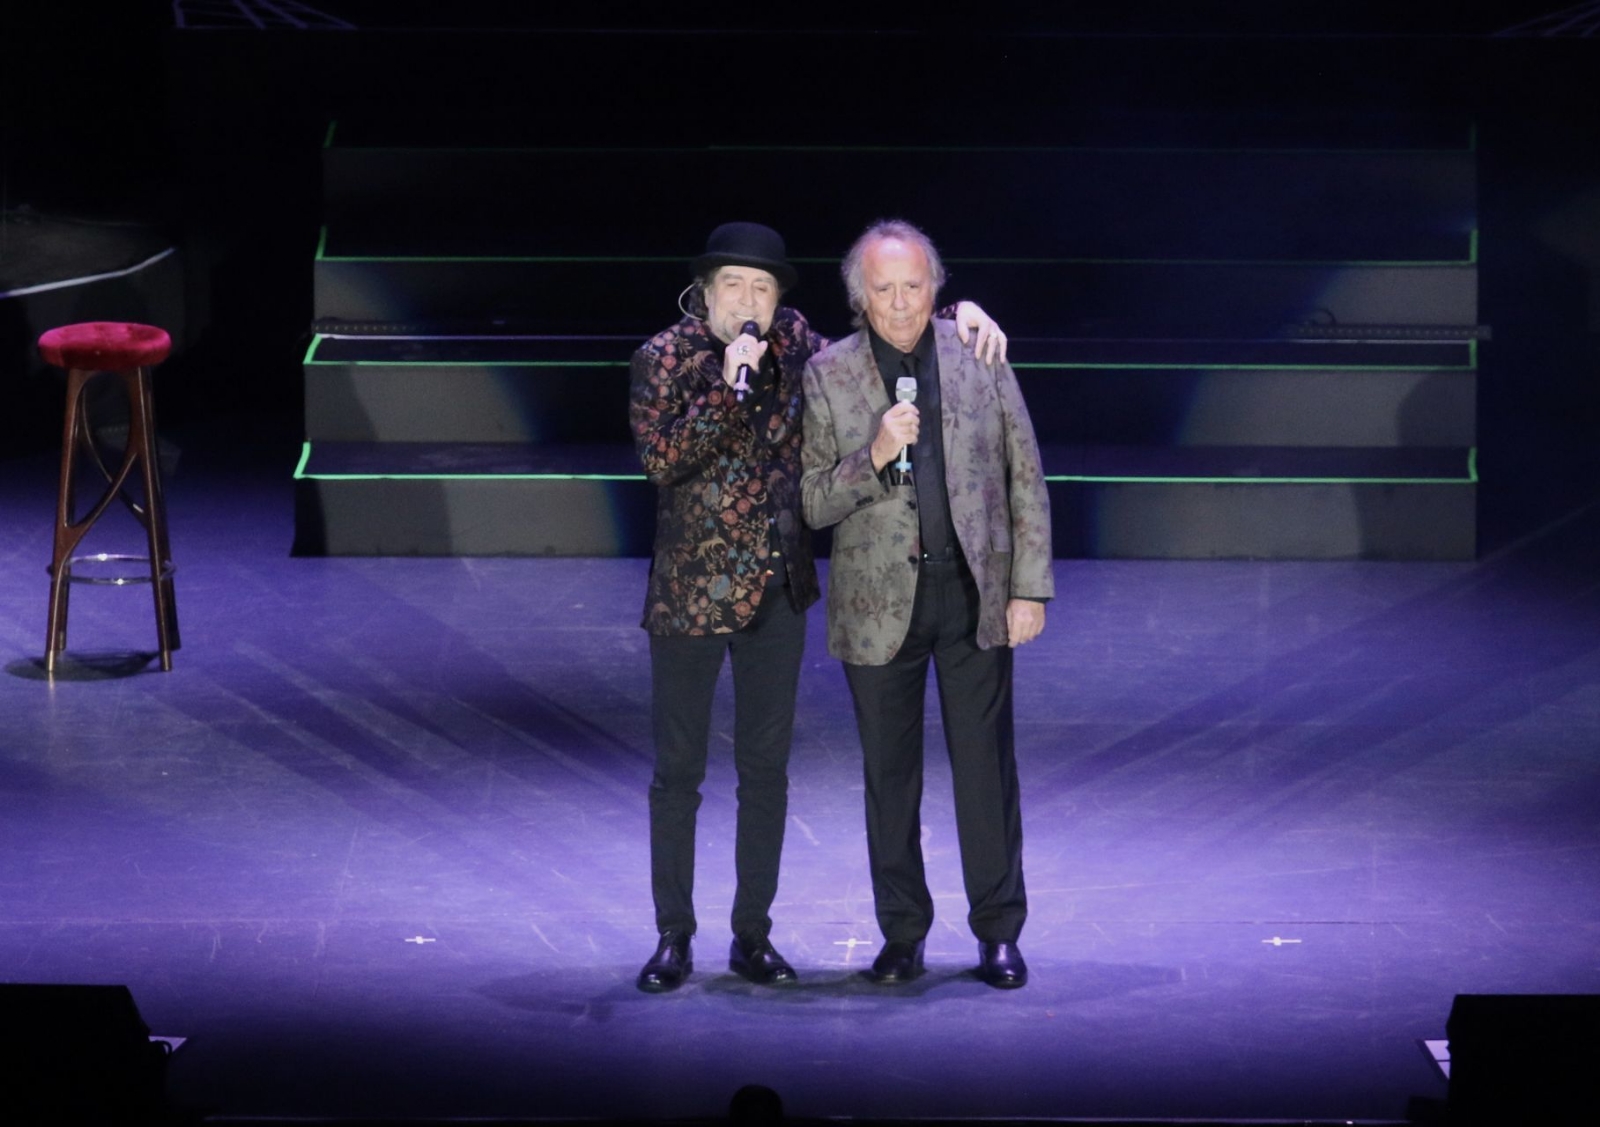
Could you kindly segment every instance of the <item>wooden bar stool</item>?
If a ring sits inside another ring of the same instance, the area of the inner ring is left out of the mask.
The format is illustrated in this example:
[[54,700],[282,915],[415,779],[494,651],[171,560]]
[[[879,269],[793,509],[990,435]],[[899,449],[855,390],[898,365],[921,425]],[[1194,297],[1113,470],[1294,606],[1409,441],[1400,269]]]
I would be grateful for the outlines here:
[[[169,355],[172,343],[166,330],[135,323],[90,322],[47,330],[39,339],[39,352],[46,362],[68,372],[61,469],[52,561],[45,670],[52,674],[66,645],[70,583],[77,582],[117,585],[147,581],[152,587],[162,670],[172,670],[171,652],[180,647],[172,564],[158,462],[150,370]],[[94,440],[84,396],[92,378],[103,372],[120,380],[127,397],[129,412],[128,436],[118,467],[113,471]],[[104,554],[74,556],[81,541],[116,498],[124,504],[147,533],[148,556]],[[81,462],[90,461],[107,483],[104,493],[80,518],[76,515],[76,490]],[[72,575],[73,565],[86,562],[148,563],[149,575],[109,577]],[[137,476],[142,497],[129,495],[130,482]]]

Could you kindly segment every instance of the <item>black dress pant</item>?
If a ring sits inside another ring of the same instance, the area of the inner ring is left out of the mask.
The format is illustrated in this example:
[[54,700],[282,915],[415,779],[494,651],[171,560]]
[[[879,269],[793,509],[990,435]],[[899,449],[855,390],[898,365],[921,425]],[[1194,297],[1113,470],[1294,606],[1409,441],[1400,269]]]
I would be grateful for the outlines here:
[[928,933],[934,916],[921,847],[920,805],[923,787],[923,716],[929,658],[937,674],[943,723],[952,772],[957,830],[972,933],[983,942],[1015,942],[1026,918],[1019,791],[1014,748],[1011,649],[1003,647],[983,651],[977,645],[978,598],[975,582],[963,561],[921,563],[909,633],[897,656],[884,666],[845,665],[863,746],[868,847],[877,918],[886,940],[917,941]]
[[796,692],[805,638],[805,614],[794,610],[784,587],[768,587],[752,623],[736,633],[706,636],[651,636],[652,710],[656,757],[649,797],[652,885],[658,931],[696,932],[697,923],[693,907],[696,820],[706,768],[713,695],[725,654],[731,659],[734,694],[734,760],[738,780],[735,852],[736,889],[731,916],[733,933],[766,936],[771,929],[770,908],[776,894],[787,809],[788,770]]

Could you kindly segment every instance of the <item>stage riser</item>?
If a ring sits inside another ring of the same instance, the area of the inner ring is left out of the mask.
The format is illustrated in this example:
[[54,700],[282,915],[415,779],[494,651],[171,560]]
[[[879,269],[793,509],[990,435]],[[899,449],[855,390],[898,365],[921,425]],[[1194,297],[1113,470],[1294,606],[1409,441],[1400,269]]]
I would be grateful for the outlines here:
[[1352,560],[1471,560],[1476,552],[1476,486],[1469,484],[1363,484],[1051,483],[1056,556],[1074,558]]
[[[1400,487],[1384,484],[1185,484],[1050,482],[1057,557],[1070,558],[1224,559],[1237,558],[1325,560],[1354,559],[1465,560],[1474,557],[1475,488],[1468,484]],[[459,479],[303,479],[297,483],[296,554],[352,556],[648,556],[650,552],[656,491],[645,481]]]
[[[330,254],[556,255],[687,258],[685,232],[699,232],[726,218],[703,188],[708,170],[734,167],[752,183],[782,182],[788,197],[806,202],[775,216],[795,257],[837,259],[866,221],[897,214],[926,228],[948,256],[1333,260],[1467,260],[1477,202],[1472,151],[1454,151],[1063,150],[651,150],[583,152],[530,149],[334,149],[324,151],[324,177]],[[647,181],[651,191],[637,208],[616,209],[618,186]]]
[[[1171,445],[1380,447],[1401,446],[1471,447],[1475,442],[1475,373],[1471,371],[1094,370],[1021,368],[1018,373],[1036,430],[1048,441]],[[306,368],[306,433],[311,441],[464,442],[627,442],[628,370],[622,360],[612,367],[311,364]]]
[[[972,295],[1000,314],[1013,336],[1132,335],[1268,335],[1292,324],[1472,326],[1478,317],[1476,266],[1305,266],[1213,264],[1041,263],[1008,264],[952,262],[945,299]],[[315,316],[357,323],[427,323],[434,320],[489,324],[498,318],[521,322],[527,331],[572,334],[650,333],[677,318],[673,300],[689,279],[683,262],[548,262],[476,260],[321,260],[315,266]],[[808,286],[803,306],[823,332],[840,336],[849,326],[841,284]]]
[[655,490],[644,481],[489,479],[390,479],[349,480],[303,479],[297,482],[295,554],[345,556],[648,556],[654,522]]
[[1035,426],[1043,440],[1134,445],[1358,447],[1470,447],[1476,443],[1476,377],[1474,372],[1093,371],[1023,372],[1018,373]]
[[308,440],[404,442],[630,442],[627,420],[629,379],[625,356],[614,368],[562,368],[515,366],[432,366],[413,368],[347,365],[307,365],[305,420]]
[[[1205,111],[1088,115],[1065,110],[1026,145],[952,146],[945,141],[995,136],[931,126],[855,148],[846,127],[832,144],[755,148],[706,132],[693,147],[658,144],[682,134],[620,131],[576,142],[537,122],[469,123],[434,132],[422,121],[336,128],[323,157],[327,224],[315,267],[315,312],[323,339],[307,359],[306,429],[313,448],[304,468],[302,550],[444,554],[642,553],[649,535],[609,518],[651,513],[651,489],[644,481],[580,482],[573,473],[637,474],[626,425],[628,353],[673,319],[702,232],[735,217],[780,227],[803,279],[791,299],[826,337],[851,332],[838,258],[866,221],[891,214],[917,221],[939,242],[949,272],[941,300],[977,299],[1003,323],[1052,481],[1059,556],[1470,559],[1474,546],[1478,291],[1476,152],[1469,122],[1354,112],[1260,117]],[[774,185],[758,213],[740,210],[712,172],[735,165],[742,183]]]

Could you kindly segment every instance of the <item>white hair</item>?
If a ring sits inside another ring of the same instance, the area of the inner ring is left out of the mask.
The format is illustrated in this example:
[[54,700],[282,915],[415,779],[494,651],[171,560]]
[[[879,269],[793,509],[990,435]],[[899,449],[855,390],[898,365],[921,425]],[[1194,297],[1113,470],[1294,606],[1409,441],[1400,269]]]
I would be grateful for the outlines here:
[[846,288],[849,305],[854,315],[852,323],[857,329],[865,325],[866,296],[863,275],[863,261],[866,249],[876,241],[893,239],[919,246],[926,256],[935,298],[946,279],[946,273],[937,250],[926,234],[909,222],[898,219],[879,219],[870,224],[846,253],[841,266],[841,274]]

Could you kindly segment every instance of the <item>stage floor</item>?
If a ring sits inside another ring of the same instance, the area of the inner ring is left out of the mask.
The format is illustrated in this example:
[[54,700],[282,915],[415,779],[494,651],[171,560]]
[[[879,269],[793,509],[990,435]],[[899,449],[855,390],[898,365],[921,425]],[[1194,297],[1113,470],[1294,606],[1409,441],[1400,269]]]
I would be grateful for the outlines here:
[[875,988],[858,977],[875,952],[856,740],[847,689],[813,610],[793,758],[790,816],[774,939],[803,975],[796,989],[761,990],[726,972],[733,807],[729,700],[720,698],[699,837],[697,973],[678,994],[646,997],[632,983],[654,940],[647,871],[648,681],[646,637],[638,627],[646,561],[625,559],[293,559],[290,469],[180,467],[168,486],[184,646],[161,674],[147,589],[77,588],[69,660],[53,683],[41,671],[54,469],[47,459],[0,463],[0,717],[0,980],[127,984],[154,1033],[188,1038],[171,1062],[172,1097],[218,1117],[716,1117],[743,1083],[770,1085],[793,1116],[1402,1121],[1411,1099],[1443,1099],[1447,1086],[1421,1042],[1441,1038],[1456,993],[1600,993],[1600,517],[1590,508],[1472,564],[1059,561],[1046,636],[1018,654],[1017,723],[1031,917],[1021,940],[1034,976],[1026,990],[998,993],[975,981],[937,714],[931,715],[925,846],[939,913],[924,978],[904,989]]

